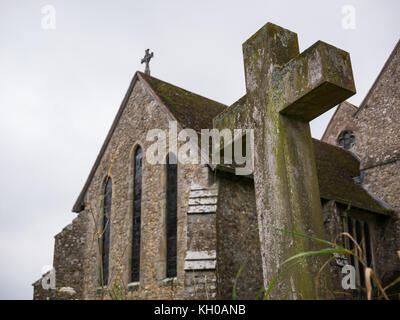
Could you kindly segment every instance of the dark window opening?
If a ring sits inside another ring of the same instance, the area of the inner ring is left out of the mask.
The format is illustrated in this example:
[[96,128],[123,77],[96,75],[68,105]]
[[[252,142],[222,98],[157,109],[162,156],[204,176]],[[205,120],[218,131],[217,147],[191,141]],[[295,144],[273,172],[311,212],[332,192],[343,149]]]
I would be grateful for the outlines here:
[[[361,249],[361,255],[363,260],[367,266],[373,268],[372,246],[371,235],[368,223],[364,221],[348,217],[347,220],[347,226],[348,232],[355,240]],[[364,267],[359,261],[360,260],[354,257],[355,256],[350,256],[350,264],[354,266],[356,270],[356,281],[357,285],[363,287],[365,286]],[[355,244],[351,240],[347,242],[348,244],[348,249],[354,251],[359,257],[360,253]]]
[[105,189],[104,200],[103,206],[104,210],[102,229],[101,231],[102,233],[101,241],[102,245],[102,260],[103,280],[103,284],[106,285],[108,284],[109,272],[109,259],[110,237],[110,222],[111,212],[112,190],[112,179],[108,177]]
[[364,228],[365,242],[365,246],[366,262],[368,267],[372,267],[372,253],[370,239],[369,227],[367,223],[364,223]]
[[139,281],[140,277],[140,250],[141,228],[141,204],[142,182],[142,149],[139,145],[135,151],[134,158],[134,174],[133,178],[134,180],[133,203],[133,210],[132,245],[131,275],[131,281],[134,282]]
[[167,162],[167,170],[166,193],[166,245],[167,249],[166,266],[166,277],[175,277],[177,274],[177,168],[176,159],[175,155],[171,153],[168,157]]
[[355,137],[352,133],[348,131],[343,131],[339,136],[338,141],[339,145],[345,149],[350,149],[353,145],[355,141]]

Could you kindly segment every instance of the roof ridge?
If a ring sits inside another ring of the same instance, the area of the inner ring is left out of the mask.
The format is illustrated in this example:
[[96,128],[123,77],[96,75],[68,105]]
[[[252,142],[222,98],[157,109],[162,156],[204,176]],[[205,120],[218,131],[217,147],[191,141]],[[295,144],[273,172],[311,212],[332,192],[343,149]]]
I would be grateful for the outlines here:
[[379,80],[385,72],[387,68],[391,62],[396,52],[400,47],[400,38],[398,41],[385,63],[374,82],[369,90],[367,94],[362,101],[358,109],[354,114],[353,117],[356,117],[360,111],[364,108],[372,93],[374,91],[378,84]]
[[[210,98],[206,97],[205,96],[194,92],[176,85],[166,81],[162,80],[158,78],[144,73],[140,71],[137,71],[138,74],[144,78],[145,81],[147,76],[148,77],[161,82],[168,85],[187,92],[194,95],[221,105],[225,107],[229,107],[229,106],[225,104]],[[151,86],[150,82],[149,85]]]
[[183,128],[190,128],[199,132],[203,129],[209,129],[213,128],[213,119],[219,114],[228,108],[228,106],[216,101],[177,86],[146,74],[138,72],[138,76],[145,81],[152,90],[155,95],[159,97],[163,105],[165,105],[177,121],[181,124]]
[[358,107],[355,105],[351,103],[346,100],[342,102],[345,103],[353,107],[358,110],[359,107]]

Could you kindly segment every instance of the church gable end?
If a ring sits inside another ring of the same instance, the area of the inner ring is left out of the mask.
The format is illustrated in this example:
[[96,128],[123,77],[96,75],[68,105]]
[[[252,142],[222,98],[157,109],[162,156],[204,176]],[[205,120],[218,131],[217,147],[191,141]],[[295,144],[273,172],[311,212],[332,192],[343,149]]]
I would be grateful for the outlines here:
[[355,120],[360,128],[360,133],[364,138],[362,147],[359,151],[363,169],[378,165],[395,161],[400,159],[400,139],[399,135],[400,129],[400,41],[399,41],[387,61],[384,67],[355,115]]
[[353,151],[359,136],[358,137],[357,123],[354,118],[354,113],[359,109],[353,105],[346,101],[344,101],[338,106],[327,127],[321,139],[321,141],[337,146],[341,146],[341,138],[347,133],[354,137],[354,141],[351,143],[347,149]]
[[[177,165],[175,186],[171,185],[166,164],[149,164],[146,160],[146,151],[155,141],[146,141],[147,133],[154,128],[168,132],[170,121],[177,121],[178,130],[193,127],[198,131],[203,128],[212,128],[212,117],[219,113],[225,106],[144,74],[137,72],[134,77],[81,193],[73,209],[83,223],[78,226],[74,223],[70,228],[75,236],[79,230],[81,242],[73,250],[74,254],[64,250],[64,246],[71,243],[71,236],[64,235],[64,230],[59,237],[61,246],[57,252],[56,262],[62,257],[78,257],[80,277],[70,284],[79,289],[79,297],[100,298],[109,295],[108,288],[118,285],[127,290],[131,298],[180,298],[184,297],[183,286],[185,279],[184,266],[187,242],[186,231],[187,227],[186,216],[188,208],[190,186],[194,178],[199,183],[207,186],[209,177],[207,165]],[[71,272],[77,269],[67,260],[57,265],[57,269],[65,270],[65,276],[60,275],[60,279],[71,278]],[[175,187],[176,202],[174,216],[168,210],[170,202],[166,197],[171,188]],[[137,188],[139,184],[137,151],[141,151],[140,172],[142,183],[139,196]],[[111,181],[107,201],[107,209],[105,205],[105,181]],[[36,285],[37,298],[41,298],[40,288]]]

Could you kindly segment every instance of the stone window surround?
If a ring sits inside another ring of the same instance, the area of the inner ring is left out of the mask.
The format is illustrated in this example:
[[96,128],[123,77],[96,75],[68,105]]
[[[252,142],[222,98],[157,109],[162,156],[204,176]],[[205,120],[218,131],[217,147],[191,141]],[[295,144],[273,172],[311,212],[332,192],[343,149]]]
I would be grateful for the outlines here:
[[[177,285],[177,281],[179,274],[179,267],[177,271],[178,275],[174,277],[166,277],[166,253],[165,250],[159,253],[159,265],[157,273],[158,287],[173,286]],[[144,145],[141,141],[136,141],[131,148],[130,157],[129,187],[129,194],[128,199],[133,202],[134,182],[133,176],[134,174],[134,153],[139,145],[143,151],[142,166],[142,178],[143,180],[146,164],[145,158],[146,156]],[[166,170],[167,168],[165,163],[162,172],[161,183],[163,187],[162,194],[161,209],[160,216],[164,223],[162,224],[163,228],[161,231],[162,242],[166,245],[166,232],[165,228],[166,210]],[[128,281],[127,287],[128,291],[135,291],[140,288],[141,278],[137,281],[133,282],[130,281],[130,271],[131,249],[126,260],[127,269],[125,277]],[[128,212],[129,219],[133,220],[133,203],[127,207],[129,207]],[[178,186],[178,194],[179,192],[179,179],[180,165],[178,160],[177,166]],[[143,249],[141,240],[141,256],[140,263],[142,266],[142,255]],[[143,200],[142,202],[142,219],[145,215],[145,211],[143,209]],[[128,234],[130,235],[129,243],[132,243],[132,231]],[[142,273],[142,268],[139,269]],[[141,227],[143,228],[143,223]],[[179,205],[178,210],[179,212]]]
[[[177,277],[169,277],[171,278],[166,278],[162,280],[160,286],[164,287],[168,287],[169,286],[173,287],[177,285]],[[131,292],[138,291],[140,287],[140,281],[135,281],[137,282],[131,282],[127,284],[127,290]],[[101,287],[100,288],[101,290]]]
[[[143,243],[141,239],[140,244],[140,252],[139,281],[131,281],[131,275],[132,247],[133,225],[133,218],[134,212],[133,208],[134,188],[135,159],[135,153],[138,147],[142,148],[142,182],[143,180],[144,171],[146,162],[145,159],[145,151],[143,141],[137,140],[131,148],[129,156],[129,168],[128,177],[129,181],[128,186],[128,201],[130,202],[128,206],[128,218],[130,223],[129,234],[129,248],[127,248],[128,255],[126,255],[125,262],[126,267],[124,273],[124,277],[128,283],[127,287],[129,291],[133,291],[137,290],[140,286],[140,281],[141,279],[140,274],[142,273],[143,251]],[[143,201],[141,201],[141,220],[144,216],[143,205]],[[143,234],[143,223],[141,223],[141,234]],[[143,185],[142,187],[142,198],[143,196]],[[134,288],[134,290],[130,289]]]
[[[161,264],[158,273],[158,283],[159,287],[176,286],[178,281],[179,271],[178,267],[178,275],[174,277],[166,277],[166,253],[160,255]],[[130,153],[129,186],[129,200],[133,202],[133,185],[134,181],[133,177],[134,171],[134,153],[139,145],[143,151],[142,168],[142,173],[144,170],[146,161],[145,160],[146,153],[144,150],[142,142],[136,141],[133,146]],[[134,291],[139,290],[141,281],[130,282],[130,268],[131,250],[129,250],[126,261],[126,266],[127,266],[124,277],[128,279],[127,290],[130,291]],[[113,182],[113,174],[110,172],[105,175],[102,186],[101,208],[103,208],[104,202],[104,192],[105,185],[109,177]],[[115,194],[115,183],[112,183],[112,191],[110,219],[111,222],[114,212],[113,208],[115,204],[114,198]],[[164,200],[161,215],[162,219],[166,220],[166,204]],[[161,178],[162,184],[166,187],[166,164]],[[105,283],[103,287],[99,281],[99,285],[96,289],[97,294],[103,290],[107,290],[107,286]],[[133,216],[133,205],[129,205],[129,218],[132,222]],[[165,223],[163,224],[164,232],[161,232],[162,240],[166,243]],[[179,179],[180,165],[178,160],[177,166],[178,186],[178,194],[179,192]],[[111,228],[110,229],[110,249],[112,246],[113,238]],[[163,195],[165,199],[166,196],[166,188],[163,189]],[[140,255],[142,256],[142,241],[141,243]],[[130,237],[129,242],[131,243],[132,232],[130,232]],[[144,216],[144,212],[142,209],[142,217]],[[142,266],[142,259],[140,259],[140,263]]]
[[135,281],[137,282],[131,282],[127,284],[127,290],[131,292],[136,291],[138,291],[140,287],[140,281]]
[[[165,179],[165,213],[163,218],[164,220],[163,236],[165,237],[165,273],[164,277],[169,278],[173,278],[177,276],[178,250],[177,246],[178,244],[178,230],[177,232],[178,222],[179,207],[178,198],[178,182],[179,178],[178,171],[178,159],[177,155],[173,152],[168,152],[166,158],[165,171],[164,169]],[[172,242],[168,242],[168,232],[172,230],[173,231],[172,235],[174,235],[174,241],[172,243],[173,247],[169,248],[172,252],[175,251],[175,259],[170,260],[169,254],[171,253],[168,249]],[[176,199],[169,199],[173,202],[175,202],[175,206],[171,213],[169,212],[168,199],[172,195]],[[171,195],[169,183],[175,185],[175,191]],[[177,163],[169,165],[170,157],[173,157]],[[175,167],[172,172],[176,172],[175,173],[172,180],[170,180],[170,170]],[[175,228],[169,230],[169,224],[175,225]],[[170,215],[172,212],[174,215],[172,221]],[[173,268],[171,270],[171,264]]]
[[166,278],[162,280],[161,285],[166,287],[167,286],[172,286],[172,287],[177,285],[177,277],[168,277],[170,278]]
[[[133,227],[134,213],[135,215],[134,208],[134,198],[135,198],[134,194],[135,190],[134,191],[135,186],[136,162],[136,154],[137,150],[141,149],[142,154],[141,173],[141,188],[143,191],[143,176],[144,150],[141,143],[135,143],[130,154],[131,174],[129,177],[130,178],[129,189],[130,195],[132,199],[132,203],[130,204],[131,210],[131,215],[129,215],[131,223],[130,238],[130,242],[129,242],[131,250],[130,249],[129,268],[129,280],[133,283],[140,282],[140,276],[141,272],[140,267],[142,251],[142,242],[140,239],[139,248],[139,279],[136,281],[132,281],[132,276],[133,252],[132,252],[134,225]],[[142,206],[142,201],[140,201],[140,218],[141,220],[143,215]],[[141,228],[143,223],[140,223],[139,237],[141,237],[142,232]],[[142,190],[140,196],[142,199]]]
[[[99,227],[103,225],[104,213],[104,207],[105,189],[109,178],[112,182],[111,187],[111,204],[109,222],[110,220],[109,231],[109,248],[112,248],[112,244],[113,240],[112,233],[111,223],[113,215],[113,208],[115,201],[114,202],[115,190],[115,186],[113,176],[111,172],[107,172],[103,179],[102,186],[100,190],[101,192],[101,198],[100,196],[101,201],[99,214],[101,215],[98,220],[96,228],[97,228],[99,232],[103,229]],[[97,289],[97,291],[102,288],[101,283],[101,276],[99,273],[97,281],[99,286]],[[99,252],[97,252],[99,269],[102,262],[102,259]],[[108,284],[103,284],[103,287],[106,288]],[[109,268],[110,266],[110,259],[109,261]],[[109,260],[110,258],[110,252],[109,254]]]
[[[337,138],[337,145],[347,150],[351,149],[354,146],[355,142],[355,136],[352,130],[350,129],[344,128],[346,129],[341,130]],[[350,135],[350,139],[351,141],[347,148],[346,145],[346,143],[344,141],[343,146],[340,144],[340,141],[345,139],[344,136],[345,134],[349,134]]]

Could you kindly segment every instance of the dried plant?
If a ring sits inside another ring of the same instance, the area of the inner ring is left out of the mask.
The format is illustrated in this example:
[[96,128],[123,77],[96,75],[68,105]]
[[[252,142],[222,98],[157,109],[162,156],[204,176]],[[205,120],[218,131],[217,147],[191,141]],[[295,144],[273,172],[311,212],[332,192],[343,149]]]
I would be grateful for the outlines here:
[[[338,254],[352,256],[357,259],[364,269],[365,289],[368,300],[385,298],[384,299],[389,300],[389,296],[387,294],[387,290],[400,282],[400,277],[397,278],[391,283],[385,287],[383,287],[380,280],[376,276],[372,268],[369,267],[364,260],[361,247],[353,237],[348,232],[341,233],[336,237],[335,242],[332,242],[305,234],[273,227],[267,227],[273,230],[280,232],[292,234],[292,235],[305,238],[327,245],[329,246],[320,250],[303,252],[296,254],[284,261],[283,265],[288,265],[284,269],[279,272],[271,281],[266,289],[261,288],[255,299],[259,299],[264,291],[263,299],[267,299],[272,289],[282,276],[295,267],[305,259],[317,256],[330,256],[322,266],[315,277],[315,286],[316,296],[318,300],[318,291],[319,277],[324,268],[333,260],[336,259]],[[352,250],[347,249],[337,244],[336,240],[343,236],[349,238],[354,244],[354,249]],[[234,280],[233,295],[233,299],[236,299],[236,287],[237,281],[246,263],[244,260]],[[378,289],[379,294],[374,299],[373,296],[372,283],[375,283]],[[400,260],[400,250],[397,254]]]

